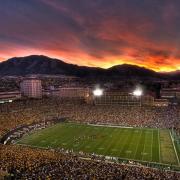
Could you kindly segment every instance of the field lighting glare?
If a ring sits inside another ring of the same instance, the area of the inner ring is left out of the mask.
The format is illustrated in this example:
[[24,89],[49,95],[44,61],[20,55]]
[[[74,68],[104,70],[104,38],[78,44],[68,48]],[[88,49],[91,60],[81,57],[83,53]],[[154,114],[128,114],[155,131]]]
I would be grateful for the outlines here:
[[135,91],[134,89],[133,95],[136,96],[141,96],[143,92],[142,91],[141,89],[136,89]]
[[94,90],[93,93],[94,96],[102,96],[103,94],[103,90],[98,88]]

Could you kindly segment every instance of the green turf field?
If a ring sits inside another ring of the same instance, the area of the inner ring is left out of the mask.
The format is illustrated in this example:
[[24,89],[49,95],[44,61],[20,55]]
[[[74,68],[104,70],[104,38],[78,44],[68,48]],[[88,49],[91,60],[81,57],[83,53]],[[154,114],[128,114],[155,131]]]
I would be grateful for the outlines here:
[[166,164],[170,164],[179,166],[179,162],[178,155],[171,137],[169,130],[154,129],[142,128],[121,128],[117,127],[97,126],[87,125],[83,124],[63,123],[59,123],[52,127],[47,128],[36,132],[32,134],[21,139],[18,143],[23,144],[41,147],[50,147],[54,148],[61,147],[65,149],[72,149],[75,151],[80,151],[110,156],[136,160],[154,162]]

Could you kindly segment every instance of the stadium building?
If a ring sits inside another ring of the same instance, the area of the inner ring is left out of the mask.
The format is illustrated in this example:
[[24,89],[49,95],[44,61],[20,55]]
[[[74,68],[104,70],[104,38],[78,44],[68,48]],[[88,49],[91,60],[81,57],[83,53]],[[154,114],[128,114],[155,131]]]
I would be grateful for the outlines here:
[[102,95],[97,96],[92,94],[92,92],[88,98],[87,97],[87,102],[96,105],[112,105],[129,106],[153,106],[154,104],[154,97],[153,97],[149,95],[143,95],[137,96],[132,93],[127,92],[118,90],[106,90],[108,91],[104,91]]
[[109,91],[105,92],[104,93],[102,96],[94,96],[93,99],[95,105],[106,105],[110,104],[108,105],[117,104],[123,106],[141,106],[141,97],[137,97],[127,93],[127,92],[110,91],[108,92]]

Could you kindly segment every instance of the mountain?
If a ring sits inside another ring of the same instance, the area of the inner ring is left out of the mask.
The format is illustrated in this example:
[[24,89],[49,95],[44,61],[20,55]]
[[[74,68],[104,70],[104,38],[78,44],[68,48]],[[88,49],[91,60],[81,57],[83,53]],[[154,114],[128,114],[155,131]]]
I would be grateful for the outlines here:
[[169,77],[169,79],[180,80],[180,70],[176,70],[178,71],[175,71],[167,73],[160,73],[164,75],[163,76]]
[[66,63],[60,60],[56,59],[52,59],[48,57],[44,56],[32,55],[31,56],[23,57],[15,57],[1,63],[0,64],[0,75],[19,75],[38,74],[44,74],[55,75],[59,74],[66,75],[72,75],[80,77],[82,77],[90,75],[94,73],[103,72],[103,69],[97,68],[93,68],[80,66]]
[[6,75],[10,76],[15,75],[20,75],[22,76],[30,74],[38,74],[59,75],[67,75],[81,77],[97,77],[110,78],[114,77],[135,78],[133,77],[142,78],[160,78],[175,77],[180,76],[180,73],[176,73],[172,75],[160,73],[141,67],[133,65],[126,64],[114,66],[108,69],[97,68],[93,67],[80,66],[63,62],[62,60],[54,59],[45,56],[39,55],[30,55],[32,56],[22,57],[16,57],[0,63],[0,75],[2,76]]
[[161,75],[156,72],[152,70],[146,69],[148,68],[141,67],[134,65],[127,64],[124,64],[120,65],[114,66],[108,69],[107,70],[108,74],[113,76],[118,75],[118,76],[135,77],[161,77],[159,76]]

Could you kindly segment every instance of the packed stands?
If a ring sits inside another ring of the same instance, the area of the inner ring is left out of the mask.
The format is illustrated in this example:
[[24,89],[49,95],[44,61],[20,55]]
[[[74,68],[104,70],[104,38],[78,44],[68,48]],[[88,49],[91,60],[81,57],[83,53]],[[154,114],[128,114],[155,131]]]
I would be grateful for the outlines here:
[[72,121],[84,123],[114,124],[126,126],[137,126],[159,128],[170,128],[174,127],[179,131],[180,123],[180,109],[178,106],[158,107],[124,107],[116,105],[108,106],[95,106],[86,104],[81,101],[73,101],[53,99],[43,99],[41,100],[31,100],[15,102],[1,105],[0,108],[0,122],[1,120],[0,133],[1,135],[16,127],[20,125],[29,124],[34,122],[38,122],[44,120],[49,120],[55,117],[68,117]]
[[10,145],[5,146],[1,144],[0,149],[0,163],[1,171],[8,172],[10,177],[17,179],[87,179],[125,179],[129,180],[136,179],[170,179],[177,180],[180,178],[180,174],[173,172],[155,169],[143,167],[143,166],[128,165],[122,164],[110,163],[103,161],[98,161],[95,159],[82,159],[69,153],[67,154],[59,153],[53,150],[32,149],[27,147],[18,147]]

